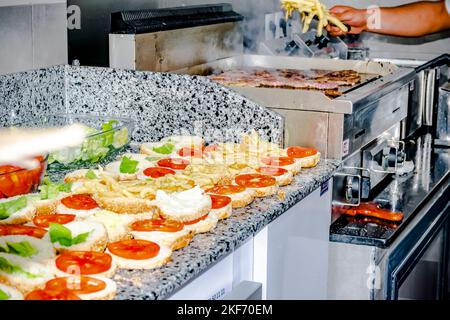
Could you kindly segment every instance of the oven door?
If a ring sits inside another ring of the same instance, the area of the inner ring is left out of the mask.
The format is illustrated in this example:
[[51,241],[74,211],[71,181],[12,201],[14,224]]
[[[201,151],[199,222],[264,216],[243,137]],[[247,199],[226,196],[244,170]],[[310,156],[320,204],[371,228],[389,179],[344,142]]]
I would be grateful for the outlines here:
[[[430,209],[436,211],[430,218],[417,225],[389,255],[387,263],[386,299],[391,300],[401,300],[405,299],[412,300],[436,300],[445,299],[447,295],[449,236],[449,223],[450,205],[448,202],[441,210],[437,209],[440,206],[435,206]],[[449,201],[445,194],[438,202]]]

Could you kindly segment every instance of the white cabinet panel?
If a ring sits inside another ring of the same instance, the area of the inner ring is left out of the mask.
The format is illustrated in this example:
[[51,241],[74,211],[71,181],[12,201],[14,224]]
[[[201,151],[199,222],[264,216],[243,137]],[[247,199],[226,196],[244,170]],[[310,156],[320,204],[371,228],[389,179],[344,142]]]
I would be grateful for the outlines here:
[[[272,299],[325,299],[327,294],[329,228],[331,209],[331,193],[332,184],[329,180],[327,188],[318,189],[274,221],[254,237],[255,245],[254,281],[263,283],[263,298]],[[263,247],[268,246],[265,252]]]

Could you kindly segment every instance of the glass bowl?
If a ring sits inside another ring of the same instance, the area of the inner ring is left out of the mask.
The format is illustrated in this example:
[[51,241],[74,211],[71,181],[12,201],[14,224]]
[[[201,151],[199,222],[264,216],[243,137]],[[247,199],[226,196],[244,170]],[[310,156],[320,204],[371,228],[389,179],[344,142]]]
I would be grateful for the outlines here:
[[128,147],[134,127],[132,120],[123,118],[96,115],[60,114],[53,114],[34,118],[14,125],[16,127],[45,127],[49,128],[54,127],[59,127],[77,123],[85,125],[87,137],[81,146],[69,148],[50,153],[48,159],[47,171],[50,173],[55,173],[83,168],[89,168],[109,162],[116,158],[116,156]]

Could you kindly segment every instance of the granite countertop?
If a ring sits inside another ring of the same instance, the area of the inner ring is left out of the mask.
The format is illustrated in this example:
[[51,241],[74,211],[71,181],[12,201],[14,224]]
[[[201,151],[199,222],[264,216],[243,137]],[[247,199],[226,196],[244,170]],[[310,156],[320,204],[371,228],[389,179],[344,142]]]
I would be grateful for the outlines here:
[[291,185],[282,188],[285,192],[285,198],[281,202],[276,196],[265,198],[256,199],[251,205],[244,208],[233,210],[233,214],[230,218],[220,221],[215,229],[211,232],[195,236],[190,245],[173,253],[172,261],[160,268],[152,270],[120,270],[113,279],[117,282],[118,288],[116,299],[134,299],[145,300],[164,299],[169,297],[184,285],[195,277],[231,252],[267,225],[315,190],[324,182],[331,178],[333,174],[340,165],[340,161],[326,160],[321,160],[317,167],[309,169],[303,169]]

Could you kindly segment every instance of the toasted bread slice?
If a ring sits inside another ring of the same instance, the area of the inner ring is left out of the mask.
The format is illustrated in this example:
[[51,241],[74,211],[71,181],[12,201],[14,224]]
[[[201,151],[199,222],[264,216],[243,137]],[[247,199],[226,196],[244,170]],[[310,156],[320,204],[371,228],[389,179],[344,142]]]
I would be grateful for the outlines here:
[[232,215],[232,211],[233,207],[232,206],[232,202],[229,203],[229,204],[222,208],[216,209],[212,209],[209,214],[212,215],[214,215],[220,220],[226,219]]
[[319,152],[316,154],[308,157],[296,159],[297,160],[301,163],[302,168],[311,168],[317,166],[318,162],[319,163],[321,156],[320,152]]
[[[5,219],[0,219],[0,225],[13,224],[23,224],[32,220],[36,213],[36,209],[31,200],[27,197],[26,196],[27,205],[27,206],[13,213],[8,217]],[[0,204],[5,203],[16,200],[20,198],[25,196],[16,196],[6,199],[0,199]]]
[[137,174],[135,173],[131,174],[127,173],[121,173],[120,170],[121,161],[117,161],[109,163],[105,167],[105,171],[110,174],[115,175],[119,181],[137,180]]
[[282,175],[278,176],[273,176],[276,180],[278,185],[281,186],[285,186],[291,184],[293,180],[293,173],[290,171],[288,171],[288,172]]
[[158,254],[154,257],[149,259],[141,260],[136,260],[123,258],[113,254],[107,249],[106,252],[110,254],[113,258],[119,268],[128,269],[133,269],[144,270],[153,269],[164,265],[169,262],[171,258],[172,250],[168,247],[164,246],[160,246],[160,250]]
[[157,243],[161,246],[166,246],[170,248],[174,251],[182,248],[188,245],[192,239],[194,234],[187,229],[185,227],[184,229],[176,232],[167,232],[155,231],[147,232],[135,231],[131,231],[131,233],[135,239],[145,240]]
[[0,291],[1,291],[7,295],[6,301],[7,300],[23,300],[24,298],[23,294],[19,291],[14,288],[0,283]]
[[138,198],[116,197],[110,197],[94,196],[94,198],[101,208],[110,211],[117,213],[139,214],[144,213],[157,213],[158,209],[154,201]]
[[237,208],[241,208],[246,206],[253,202],[255,198],[255,191],[250,189],[245,189],[244,191],[237,193],[230,194],[226,194],[226,196],[230,197],[232,200],[232,207],[233,209]]
[[0,251],[12,254],[17,255],[31,259],[35,262],[44,264],[48,263],[55,258],[55,251],[51,243],[45,240],[29,236],[23,235],[9,235],[0,237]]
[[0,269],[0,283],[14,287],[23,294],[38,289],[42,289],[47,281],[54,277],[55,271],[53,267],[49,265],[45,265],[32,261],[31,260],[20,256],[4,253],[0,253],[0,259],[2,263],[13,267]]
[[189,230],[195,234],[199,234],[208,232],[214,229],[217,225],[218,221],[218,217],[214,215],[210,214],[207,215],[209,216],[205,219],[201,220],[195,224],[185,225],[185,229]]
[[249,188],[249,189],[254,191],[256,197],[264,197],[271,196],[277,193],[279,188],[278,185],[272,185],[274,186],[270,186],[261,188]]
[[[80,243],[69,246],[64,245],[56,241],[52,243],[57,252],[61,253],[65,251],[93,251],[102,252],[105,250],[108,239],[107,233],[106,229],[103,224],[97,222],[76,221],[63,225],[70,230],[73,238],[82,234],[88,233],[86,240]],[[49,231],[44,237],[45,240],[51,241],[51,231]]]
[[85,221],[91,221],[101,223],[105,226],[108,234],[108,240],[112,242],[130,239],[132,236],[130,232],[130,225],[136,221],[149,219],[153,219],[153,213],[135,214],[119,214],[105,210],[101,210],[90,217]]
[[111,178],[118,179],[117,174],[116,174],[102,170],[96,169],[78,169],[80,170],[76,170],[69,173],[65,176],[64,181],[66,183],[71,183],[78,182],[86,180],[91,180],[86,176],[89,171],[92,171],[98,178],[102,175],[107,175],[111,177]]
[[57,206],[56,211],[57,213],[62,214],[71,214],[75,215],[78,219],[85,219],[96,213],[96,212],[100,210],[98,207],[93,209],[83,210],[74,209],[66,207],[63,203],[60,202]]

